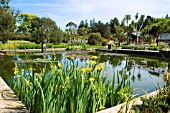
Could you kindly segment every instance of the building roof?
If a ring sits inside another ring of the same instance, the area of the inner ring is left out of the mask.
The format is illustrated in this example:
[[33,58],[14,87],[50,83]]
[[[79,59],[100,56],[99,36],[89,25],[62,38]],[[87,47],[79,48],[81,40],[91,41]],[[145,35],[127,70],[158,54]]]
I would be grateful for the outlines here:
[[159,40],[165,41],[170,40],[170,33],[162,33],[160,37],[159,36]]

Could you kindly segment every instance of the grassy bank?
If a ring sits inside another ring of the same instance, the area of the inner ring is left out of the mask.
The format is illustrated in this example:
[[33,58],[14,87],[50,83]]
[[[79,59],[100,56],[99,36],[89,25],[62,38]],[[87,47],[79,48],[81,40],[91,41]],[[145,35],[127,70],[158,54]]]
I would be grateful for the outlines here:
[[[3,44],[2,43],[1,41],[0,44],[0,50],[5,49],[3,50],[7,50],[22,49],[41,49],[42,44],[41,46],[41,44],[35,44],[34,42],[19,40],[9,40],[7,43]],[[72,44],[62,43],[57,45],[55,44],[49,43],[45,46],[48,48],[66,48],[68,50],[73,50],[80,49],[87,50],[99,48],[107,48],[107,46],[104,46],[90,45],[82,43],[70,43]]]

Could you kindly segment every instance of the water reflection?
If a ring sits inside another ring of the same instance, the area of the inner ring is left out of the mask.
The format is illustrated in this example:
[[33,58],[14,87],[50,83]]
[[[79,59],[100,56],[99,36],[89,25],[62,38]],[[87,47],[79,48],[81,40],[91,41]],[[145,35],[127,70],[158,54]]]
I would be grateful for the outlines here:
[[169,86],[170,84],[170,64],[169,62],[167,72],[165,72],[163,78],[166,83],[166,86]]
[[[57,61],[60,61],[64,63],[65,61],[69,60],[69,57],[75,57],[75,61],[78,62],[78,66],[83,66],[87,63],[85,62],[90,60],[91,56],[96,55],[99,57],[99,61],[100,63],[104,63],[108,62],[107,67],[105,71],[101,73],[102,76],[109,75],[108,80],[112,80],[113,73],[114,74],[118,74],[116,75],[121,76],[122,74],[126,75],[126,79],[130,79],[131,84],[130,82],[132,88],[140,88],[145,90],[149,89],[148,92],[154,91],[156,87],[154,83],[159,83],[160,87],[165,85],[165,81],[169,84],[170,75],[169,73],[166,77],[164,73],[168,69],[169,70],[168,72],[170,73],[170,68],[167,68],[168,67],[168,63],[166,61],[158,59],[141,58],[139,57],[130,56],[118,54],[109,54],[97,52],[58,52],[55,54],[51,54],[31,53],[30,55],[26,54],[22,54],[18,55],[19,57],[26,65],[21,65],[25,68],[35,67],[35,73],[40,73],[40,68],[44,67],[45,66],[49,68],[50,71],[50,66],[49,61],[54,60],[57,64]],[[0,66],[0,72],[2,77],[9,83],[13,75],[13,70],[14,66],[13,57],[11,56],[4,56],[0,61],[1,65]],[[143,94],[141,90],[135,90],[134,94],[135,93]]]
[[11,56],[3,56],[0,60],[0,76],[4,78],[3,79],[8,83],[8,80],[11,80],[13,76],[14,71],[13,70],[14,66],[13,57]]

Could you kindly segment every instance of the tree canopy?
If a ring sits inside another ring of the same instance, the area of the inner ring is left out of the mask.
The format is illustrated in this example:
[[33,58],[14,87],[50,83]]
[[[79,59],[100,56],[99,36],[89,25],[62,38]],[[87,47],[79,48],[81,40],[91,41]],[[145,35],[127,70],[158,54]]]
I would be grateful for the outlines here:
[[37,15],[33,14],[26,13],[22,13],[18,15],[17,20],[17,21],[19,25],[17,31],[18,33],[23,34],[29,34],[27,33],[31,32],[32,28],[31,23],[32,19],[38,17]]
[[31,33],[32,31],[31,37],[32,35],[32,41],[33,41],[37,43],[41,43],[42,45],[42,52],[44,51],[43,44],[44,44],[51,41],[51,42],[54,41],[56,43],[61,43],[62,33],[62,32],[57,26],[55,22],[49,18],[44,18],[46,17],[41,18],[37,17],[38,18],[33,18],[31,22],[32,29]]
[[9,0],[1,0],[0,3],[0,16],[1,14],[0,19],[0,41],[2,41],[2,43],[5,43],[11,38],[9,37],[13,36],[14,31],[16,28],[16,21],[15,16],[18,14],[14,15],[15,13],[15,11],[10,9],[10,6],[9,8],[8,3],[11,1]]
[[[120,44],[122,42],[127,42],[128,44],[132,42],[132,40],[131,36],[136,32],[137,40],[138,43],[138,36],[143,38],[145,40],[158,39],[161,35],[163,33],[169,33],[170,31],[170,18],[168,14],[164,17],[160,18],[156,18],[149,16],[150,15],[146,16],[144,14],[140,15],[137,12],[135,16],[134,14],[135,19],[133,21],[130,14],[125,15],[123,19],[121,20],[115,17],[108,22],[103,23],[101,20],[97,21],[94,18],[88,22],[88,20],[81,20],[79,25],[71,21],[66,24],[67,29],[66,27],[65,32],[64,32],[60,29],[52,19],[43,17],[41,18],[36,15],[37,14],[23,13],[19,14],[19,11],[16,11],[10,8],[9,4],[11,0],[0,0],[0,42],[1,40],[4,44],[5,43],[10,39],[17,37],[43,44],[47,42],[53,43],[57,44],[63,41],[68,42],[68,38],[70,38],[70,43],[72,38],[81,37],[79,38],[84,37],[84,39],[88,39],[85,37],[95,37],[96,41],[101,39],[106,41],[105,42],[110,40],[114,40]],[[134,43],[136,40],[133,40]]]

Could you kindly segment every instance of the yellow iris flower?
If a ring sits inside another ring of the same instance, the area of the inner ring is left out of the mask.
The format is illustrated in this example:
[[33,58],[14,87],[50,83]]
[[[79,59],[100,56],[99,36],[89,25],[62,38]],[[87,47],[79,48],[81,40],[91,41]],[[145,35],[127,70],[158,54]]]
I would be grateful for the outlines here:
[[89,78],[89,82],[90,80],[91,82],[95,80],[94,78]]
[[92,59],[97,59],[97,56],[92,56]]
[[59,69],[61,66],[62,68],[62,64],[58,64]]

